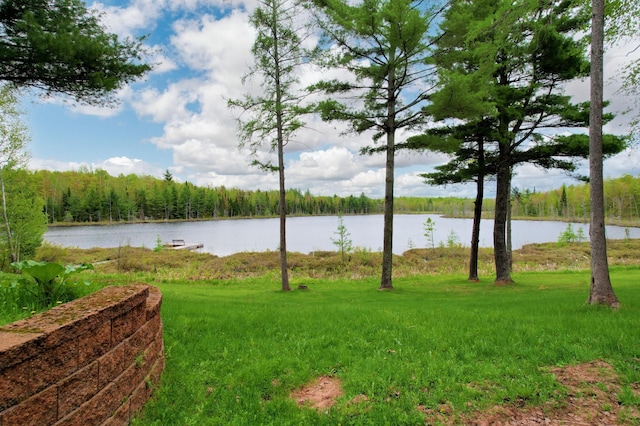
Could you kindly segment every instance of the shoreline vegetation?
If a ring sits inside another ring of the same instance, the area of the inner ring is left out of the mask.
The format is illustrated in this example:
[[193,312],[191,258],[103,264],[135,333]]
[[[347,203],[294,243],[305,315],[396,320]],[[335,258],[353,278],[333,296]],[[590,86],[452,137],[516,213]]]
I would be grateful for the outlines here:
[[[180,183],[166,179],[159,179],[149,176],[128,175],[112,176],[103,170],[63,172],[41,170],[33,172],[49,225],[135,223],[193,220],[214,220],[230,218],[262,218],[277,217],[279,198],[277,190],[258,190],[252,191],[223,187],[200,187],[187,182]],[[554,220],[572,222],[587,222],[589,218],[589,188],[585,183],[557,188],[547,192],[540,192],[533,188],[512,188],[511,213],[513,219],[540,220]],[[321,215],[383,214],[383,200],[369,197],[363,193],[357,196],[321,196],[297,189],[288,189],[286,195],[288,217]],[[640,177],[627,176],[605,180],[606,223],[624,226],[638,226],[640,222]],[[474,203],[473,198],[451,197],[395,197],[395,214],[425,213],[468,218],[473,215]],[[493,218],[495,199],[485,198],[482,213],[484,218]]]
[[[116,274],[132,281],[151,281],[180,279],[190,281],[251,278],[262,277],[268,281],[278,275],[278,251],[242,252],[224,256],[189,251],[125,246],[110,248],[82,249],[45,244],[36,251],[36,260],[66,264],[93,264],[95,269],[90,275]],[[343,259],[339,251],[315,251],[308,254],[289,252],[290,259],[289,266],[293,284],[303,284],[306,279],[374,278],[379,274],[382,252],[355,246]],[[514,272],[537,272],[567,270],[588,270],[590,266],[590,250],[588,242],[551,242],[525,245],[521,248],[513,251]],[[458,244],[431,248],[413,248],[400,255],[394,255],[394,277],[468,273],[468,255],[469,247]],[[640,266],[640,239],[608,240],[608,253],[611,266]],[[482,280],[494,276],[493,248],[479,248],[479,274]]]

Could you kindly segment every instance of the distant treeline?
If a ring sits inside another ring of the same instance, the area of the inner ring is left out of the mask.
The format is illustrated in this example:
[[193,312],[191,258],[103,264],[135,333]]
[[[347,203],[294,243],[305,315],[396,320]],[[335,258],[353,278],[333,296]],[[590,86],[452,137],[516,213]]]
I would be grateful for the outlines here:
[[[196,186],[188,182],[180,183],[174,181],[168,172],[163,179],[132,174],[113,177],[103,170],[58,172],[42,170],[33,173],[45,204],[45,210],[49,223],[72,222],[131,222],[149,220],[178,220],[244,217],[266,217],[278,215],[278,191],[250,191],[232,188]],[[585,220],[589,218],[589,189],[586,183],[542,193],[531,190],[513,188],[513,217],[559,218]],[[343,197],[313,195],[308,191],[289,189],[286,196],[288,213],[292,215],[382,214],[383,200],[370,198],[364,195]],[[639,220],[640,178],[626,176],[605,181],[607,217],[617,220]],[[453,197],[398,197],[395,202],[395,212],[400,213],[434,213],[452,216],[471,216],[473,209],[473,200]],[[494,200],[485,200],[483,207],[486,217],[493,216]]]
[[[163,180],[149,176],[129,175],[111,176],[105,170],[57,172],[42,170],[34,172],[45,204],[45,210],[49,223],[72,222],[108,222],[156,220],[178,220],[247,217],[262,217],[277,216],[279,207],[279,198],[277,190],[265,191],[251,191],[221,187],[200,187],[187,182],[176,183],[168,173]],[[369,198],[364,195],[343,197],[333,196],[314,196],[308,191],[304,192],[291,188],[286,195],[288,213],[292,215],[322,215],[383,213],[383,200]],[[471,212],[472,205],[469,200],[458,198],[401,198],[396,202],[397,212]]]
[[[513,189],[512,194],[512,216],[517,217],[529,217],[560,218],[567,220],[588,221],[590,214],[590,193],[588,183],[568,186],[564,185],[560,188],[547,192],[536,193],[535,191]],[[627,175],[619,178],[605,180],[604,185],[606,218],[610,220],[615,220],[640,225],[640,178]]]

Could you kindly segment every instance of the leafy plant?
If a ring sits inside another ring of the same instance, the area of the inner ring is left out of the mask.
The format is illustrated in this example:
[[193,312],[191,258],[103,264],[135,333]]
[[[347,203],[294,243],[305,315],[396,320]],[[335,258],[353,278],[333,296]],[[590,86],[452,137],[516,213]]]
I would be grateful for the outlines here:
[[81,271],[94,269],[91,264],[70,265],[64,266],[55,262],[39,262],[31,260],[25,260],[27,261],[15,262],[11,264],[25,276],[32,278],[37,285],[35,294],[45,308],[51,306],[57,301],[59,295],[64,293],[67,278],[73,274]]

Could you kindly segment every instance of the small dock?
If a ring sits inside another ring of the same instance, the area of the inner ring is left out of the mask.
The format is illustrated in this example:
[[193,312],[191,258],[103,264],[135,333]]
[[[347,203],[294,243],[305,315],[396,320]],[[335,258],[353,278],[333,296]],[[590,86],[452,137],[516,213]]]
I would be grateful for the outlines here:
[[174,239],[169,243],[165,243],[164,247],[174,250],[196,250],[204,247],[203,243],[187,243],[183,240],[179,239]]

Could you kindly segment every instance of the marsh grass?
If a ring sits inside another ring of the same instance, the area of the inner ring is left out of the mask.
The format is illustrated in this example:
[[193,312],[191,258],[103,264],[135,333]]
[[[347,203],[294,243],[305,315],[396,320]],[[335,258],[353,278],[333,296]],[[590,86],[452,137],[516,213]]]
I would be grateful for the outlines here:
[[[167,365],[159,390],[134,425],[196,424],[201,425],[290,424],[425,424],[425,412],[446,412],[449,418],[497,404],[539,405],[546,402],[561,405],[566,392],[545,367],[603,359],[613,364],[628,389],[620,394],[620,402],[638,405],[638,399],[628,395],[630,384],[640,382],[640,285],[640,267],[613,268],[612,278],[623,307],[617,311],[585,305],[589,287],[589,273],[577,271],[514,274],[517,285],[497,288],[490,281],[467,283],[464,275],[422,275],[395,279],[393,292],[377,292],[377,279],[307,279],[308,290],[283,293],[263,279],[226,280],[195,283],[187,281],[162,282],[164,334]],[[327,413],[297,406],[289,396],[290,392],[322,374],[340,378],[345,393]]]
[[[132,281],[179,280],[195,281],[221,279],[272,277],[279,273],[279,256],[277,251],[239,253],[223,257],[219,257],[204,253],[168,250],[156,252],[151,249],[124,246],[118,248],[85,250],[44,245],[36,254],[36,260],[53,261],[61,263],[92,263],[98,274],[116,275],[118,280],[127,279]],[[344,263],[339,252],[319,251],[308,254],[288,253],[291,283],[297,285],[308,279],[356,279],[379,277],[383,253],[356,246],[352,252],[346,255]],[[589,243],[549,243],[527,245],[514,252],[514,272],[561,270],[582,270],[590,268]],[[394,278],[409,277],[416,275],[468,274],[469,248],[454,247],[416,248],[394,257]],[[640,265],[640,240],[610,240],[607,245],[611,265]],[[481,248],[479,258],[479,276],[487,278],[494,276],[493,253],[491,249]]]

